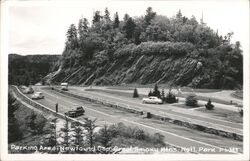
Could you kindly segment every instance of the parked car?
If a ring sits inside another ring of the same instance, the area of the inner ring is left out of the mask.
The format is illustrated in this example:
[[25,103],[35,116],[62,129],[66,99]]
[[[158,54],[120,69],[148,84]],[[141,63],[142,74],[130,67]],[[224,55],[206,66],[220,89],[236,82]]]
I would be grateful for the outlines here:
[[157,104],[161,104],[164,102],[162,100],[157,97],[153,96],[149,96],[151,97],[145,98],[142,99],[142,103],[146,103]]
[[42,92],[36,92],[30,97],[33,99],[44,99],[44,96]]
[[24,92],[22,93],[27,94],[33,94],[34,92],[33,88],[32,87],[28,87],[22,91]]
[[74,108],[65,113],[65,115],[73,118],[83,115],[85,112],[84,108],[82,106],[76,105],[73,107]]

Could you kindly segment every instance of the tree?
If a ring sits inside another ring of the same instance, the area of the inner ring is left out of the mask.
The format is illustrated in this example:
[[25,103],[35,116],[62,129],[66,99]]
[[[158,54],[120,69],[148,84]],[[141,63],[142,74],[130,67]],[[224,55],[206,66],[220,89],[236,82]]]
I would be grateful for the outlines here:
[[119,16],[117,11],[114,16],[113,28],[118,28],[119,26],[120,21],[119,20]]
[[210,98],[205,106],[207,110],[212,110],[214,107],[213,103],[212,105]]
[[146,23],[146,25],[149,25],[150,24],[152,19],[156,16],[156,12],[153,12],[152,7],[148,7],[146,11],[146,15],[145,15],[144,19]]
[[96,127],[95,123],[97,119],[93,120],[87,119],[89,118],[84,118],[85,120],[84,127],[87,131],[87,138],[89,146],[92,148],[93,146],[94,135],[92,134],[94,134],[94,130],[97,126]]
[[71,24],[69,29],[68,30],[66,34],[67,38],[66,47],[69,47],[70,49],[74,49],[78,47],[77,34],[77,30],[74,24]]
[[102,17],[100,14],[100,11],[96,11],[94,14],[92,22],[93,22],[93,25],[95,25],[95,24],[100,22]]
[[165,94],[164,89],[162,89],[161,96],[162,100],[163,99],[165,98]]
[[155,97],[161,98],[161,94],[159,90],[158,91],[158,86],[159,85],[155,84],[154,91],[152,92],[152,96],[157,96]]
[[[79,122],[75,122],[71,124],[73,133],[72,135],[74,138],[73,145],[75,146],[79,146],[83,147],[84,145],[84,138],[83,140],[84,135],[83,128]],[[75,152],[79,153],[83,153],[84,152],[78,151]]]
[[148,94],[148,97],[152,96],[152,91],[150,90]]
[[[49,126],[49,130],[48,128],[46,132],[48,135],[45,139],[43,145],[49,147],[57,147],[57,130],[56,132],[57,128],[56,129],[57,125],[57,118],[53,118],[51,121],[50,125]],[[57,149],[56,150],[52,150],[48,152],[50,153],[58,153]]]
[[177,20],[178,19],[182,19],[182,13],[180,9],[179,10],[176,15]]
[[187,106],[197,107],[198,106],[197,102],[198,103],[196,95],[190,95],[186,98],[185,103]]
[[85,18],[82,19],[82,17],[79,21],[78,26],[78,31],[79,39],[82,40],[87,36],[88,30],[89,29],[88,24],[89,24],[87,19]]
[[[62,127],[61,130],[63,133],[63,137],[62,135],[63,139],[62,145],[66,147],[69,147],[70,143],[70,139],[69,132],[70,132],[69,125],[69,121],[67,117],[65,115],[65,121],[63,129]],[[69,151],[65,151],[65,153],[69,153]]]
[[19,107],[18,106],[15,102],[16,102],[16,100],[13,96],[12,94],[8,93],[8,143],[14,142],[19,140],[22,139],[23,135],[23,134],[20,128],[20,125],[19,125],[14,113],[15,113],[16,109],[17,111]]
[[129,17],[125,24],[123,28],[125,30],[126,38],[131,39],[133,37],[134,33],[134,32],[136,25],[132,18],[130,17]]
[[113,146],[112,145],[111,139],[112,141],[111,133],[108,129],[108,125],[107,127],[106,123],[102,129],[101,128],[98,134],[98,139],[99,141],[105,148]]
[[108,8],[105,8],[105,12],[103,17],[105,22],[105,24],[107,24],[111,22],[110,15],[110,11],[109,13]]
[[130,17],[127,13],[124,15],[123,21],[124,19],[124,22],[127,22]]
[[136,88],[134,89],[133,98],[138,98],[139,96],[137,89]]
[[174,103],[178,102],[178,100],[175,95],[171,92],[171,89],[170,89],[165,99],[166,102],[169,103]]
[[29,116],[27,116],[27,119],[26,117],[28,127],[30,128],[33,134],[37,134],[37,130],[35,121],[37,117],[37,116],[33,110]]

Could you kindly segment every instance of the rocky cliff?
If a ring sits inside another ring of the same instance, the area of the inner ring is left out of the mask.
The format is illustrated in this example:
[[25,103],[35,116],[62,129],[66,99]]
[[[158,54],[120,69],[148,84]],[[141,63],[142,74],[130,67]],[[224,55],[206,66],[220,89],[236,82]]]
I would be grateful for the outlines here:
[[243,83],[243,57],[239,41],[234,44],[230,42],[233,33],[229,33],[225,36],[221,36],[210,28],[203,22],[197,22],[194,16],[190,18],[183,16],[180,10],[173,18],[157,15],[150,6],[146,11],[146,15],[141,17],[133,18],[126,14],[123,21],[120,21],[117,12],[114,20],[111,20],[108,9],[105,10],[105,15],[100,15],[99,11],[95,12],[91,26],[88,25],[88,20],[85,18],[79,20],[78,28],[73,24],[71,24],[66,34],[67,38],[59,69],[49,74],[45,79],[50,83],[54,83],[67,82],[71,84],[84,85],[114,85],[135,83],[142,84],[160,83],[179,86],[188,86],[200,88],[219,88],[228,89],[241,88]]

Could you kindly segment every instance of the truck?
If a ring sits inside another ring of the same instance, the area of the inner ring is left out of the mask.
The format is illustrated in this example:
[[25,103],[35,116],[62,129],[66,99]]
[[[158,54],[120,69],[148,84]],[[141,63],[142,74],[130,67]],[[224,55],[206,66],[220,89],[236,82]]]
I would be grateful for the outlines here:
[[84,106],[74,105],[74,107],[70,110],[65,113],[66,116],[74,118],[79,116],[84,115],[85,111],[83,107]]
[[68,83],[61,83],[61,90],[69,91],[68,90]]

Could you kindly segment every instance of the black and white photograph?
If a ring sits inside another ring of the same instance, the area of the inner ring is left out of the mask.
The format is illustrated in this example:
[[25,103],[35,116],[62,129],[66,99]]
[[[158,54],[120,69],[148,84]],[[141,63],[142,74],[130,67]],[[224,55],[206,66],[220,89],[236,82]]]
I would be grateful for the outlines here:
[[1,2],[1,146],[1,160],[126,160],[238,160],[245,161],[249,160],[249,0],[212,1],[178,0],[140,1],[125,0],[41,1],[30,0],[26,1],[5,0]]

